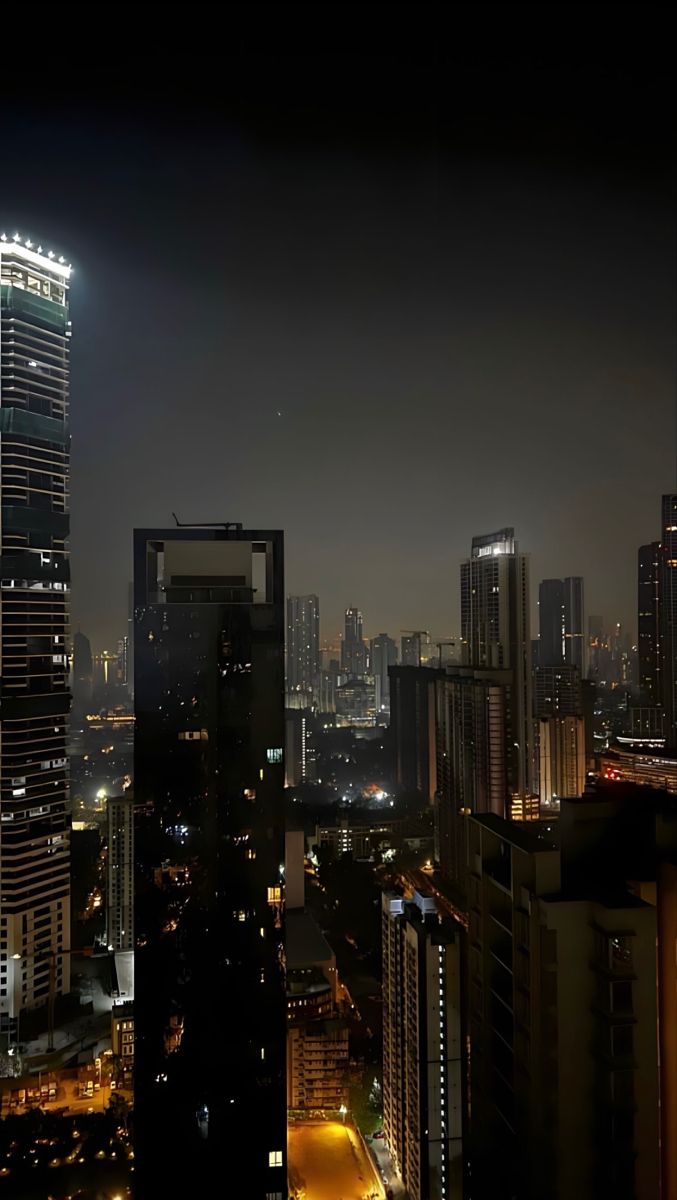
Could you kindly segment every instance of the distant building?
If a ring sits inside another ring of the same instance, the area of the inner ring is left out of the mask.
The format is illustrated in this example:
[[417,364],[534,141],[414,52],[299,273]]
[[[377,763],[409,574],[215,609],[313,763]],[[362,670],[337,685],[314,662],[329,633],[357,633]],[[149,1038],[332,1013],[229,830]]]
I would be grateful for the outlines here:
[[584,707],[581,674],[577,666],[561,664],[556,666],[538,666],[534,672],[533,681],[533,706],[534,716],[538,719],[554,716],[582,716]]
[[579,577],[568,577],[564,579],[548,579],[541,582],[539,589],[539,666],[551,667],[563,664],[577,667],[580,673],[584,673],[585,651],[583,579]]
[[371,641],[371,673],[374,679],[375,691],[375,705],[377,716],[381,713],[389,713],[390,703],[389,668],[397,663],[397,647],[395,641],[386,634],[382,633]]
[[133,1003],[127,1003],[114,1006],[111,1013],[111,1047],[112,1053],[118,1061],[118,1074],[123,1076],[121,1082],[127,1087],[131,1086],[133,1074],[135,1041],[134,1018]]
[[351,677],[344,683],[335,688],[335,711],[340,724],[374,725],[376,716],[374,684],[367,679]]
[[432,652],[429,633],[425,631],[412,631],[402,635],[400,659],[401,665],[418,667],[428,665]]
[[513,676],[509,722],[508,752],[513,761],[511,772],[516,781],[515,792],[531,793],[533,771],[529,573],[528,556],[519,552],[512,527],[472,538],[471,557],[461,564],[461,623],[467,664],[475,668],[511,670]]
[[286,688],[288,693],[297,691],[312,694],[317,685],[317,680],[320,669],[320,631],[319,598],[315,595],[287,596],[286,661]]
[[508,715],[511,702],[513,675],[509,670],[484,670],[467,668],[450,668],[436,676],[436,851],[442,874],[458,888],[463,888],[467,816],[472,813],[493,812],[500,817],[510,815],[509,798],[517,789],[508,725]]
[[[656,967],[657,910],[613,879],[617,856],[604,854],[603,811],[594,798],[562,802],[562,849],[524,827],[487,813],[468,818],[468,887],[471,907],[468,946],[468,1005],[471,1054],[471,1127],[469,1144],[474,1198],[519,1196],[521,1200],[552,1198],[590,1200],[611,1196],[651,1200],[658,1195],[658,1069]],[[591,845],[591,838],[601,839],[599,849],[587,864],[576,860],[581,848]]]
[[662,519],[660,573],[660,598],[661,680],[662,704],[665,711],[665,734],[668,746],[677,750],[677,493],[662,496]]
[[638,556],[638,639],[639,687],[644,706],[658,706],[662,703],[660,581],[661,577],[661,547],[658,541],[639,547]]
[[362,679],[366,673],[367,665],[367,650],[363,637],[363,620],[361,611],[356,608],[348,608],[345,613],[345,633],[341,648],[341,669],[348,679]]
[[115,952],[134,950],[134,801],[130,794],[117,797],[109,797],[107,801],[107,875],[106,894],[107,944]]
[[541,804],[549,806],[558,804],[562,797],[576,797],[583,793],[586,781],[585,731],[583,717],[569,715],[544,717],[539,720],[537,733],[539,753],[539,793]]
[[82,720],[85,714],[91,711],[93,688],[93,661],[90,640],[78,630],[73,637],[73,664],[72,668],[73,690],[73,715],[76,720]]
[[677,756],[674,751],[667,751],[658,746],[651,746],[615,743],[600,756],[600,770],[603,776],[621,780],[626,782],[664,790],[677,795]]
[[345,818],[335,825],[317,825],[315,835],[315,845],[328,852],[332,858],[340,858],[343,853],[350,853],[355,858],[367,858],[400,842],[403,836],[405,823],[401,820],[393,818],[360,822]]
[[462,1031],[461,936],[451,922],[440,919],[434,898],[415,894],[411,903],[385,892],[382,901],[383,1087],[384,1133],[396,1168],[412,1200],[460,1200],[463,1195],[463,1113],[465,1090],[464,1039]]
[[390,727],[395,759],[395,776],[398,787],[410,791],[419,791],[429,804],[433,803],[437,787],[436,737],[435,726],[435,682],[443,673],[430,667],[396,666],[389,669],[390,683]]

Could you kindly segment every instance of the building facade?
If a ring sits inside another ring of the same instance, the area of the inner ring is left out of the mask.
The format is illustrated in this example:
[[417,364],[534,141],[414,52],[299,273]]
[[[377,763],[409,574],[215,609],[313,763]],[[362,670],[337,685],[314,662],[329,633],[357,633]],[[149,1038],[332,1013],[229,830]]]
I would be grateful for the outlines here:
[[315,595],[287,596],[286,671],[286,687],[288,692],[300,691],[311,694],[316,690],[320,666],[320,631],[319,598]]
[[386,634],[382,633],[371,641],[370,658],[371,662],[370,669],[374,679],[375,693],[375,703],[377,718],[382,713],[387,715],[390,710],[390,697],[389,668],[397,664],[397,647],[395,641]]
[[533,746],[531,681],[531,649],[529,595],[529,565],[527,556],[519,552],[513,529],[508,527],[492,533],[472,538],[471,557],[461,564],[461,620],[465,662],[471,667],[510,670],[513,675],[510,721],[510,756],[514,760],[511,771],[517,782],[516,790],[521,794],[531,794],[534,761]]
[[70,991],[70,809],[67,748],[70,632],[69,505],[70,448],[69,407],[70,324],[68,298],[70,266],[28,239],[9,239],[3,234],[0,238],[0,553],[2,564],[0,594],[0,642],[2,685],[0,724],[0,902],[0,1041],[4,1047],[17,1039],[19,1013],[46,1004],[49,996]]
[[382,895],[383,1078],[384,1133],[396,1168],[412,1200],[460,1200],[463,1195],[463,1118],[465,1087],[464,1046],[461,1011],[461,958],[459,933],[438,915],[435,898],[414,893],[412,904],[390,893]]
[[107,801],[107,825],[108,829],[107,850],[107,941],[109,948],[116,952],[134,951],[134,800],[129,794],[118,797],[109,797]]
[[570,716],[553,716],[542,718],[537,722],[537,740],[539,755],[539,796],[541,804],[547,807],[557,806],[562,797],[580,796],[584,791],[586,778],[585,727],[581,716]]
[[612,888],[593,862],[592,874],[579,873],[574,886],[567,886],[564,850],[517,824],[487,814],[469,819],[469,877],[468,1002],[471,1063],[472,1126],[469,1141],[474,1195],[480,1200],[504,1200],[517,1195],[523,1200],[594,1199],[605,1194],[643,1200],[658,1196],[658,1072],[655,908],[617,884]]
[[653,542],[640,547],[638,553],[638,650],[639,688],[644,705],[657,706],[661,704],[662,697],[661,674],[661,629],[660,584],[661,547],[659,542]]
[[[137,805],[136,935],[136,1178],[140,1196],[191,1188],[197,1172],[221,1172],[226,1155],[230,1186],[258,1200],[286,1194],[286,1002],[284,978],[284,637],[283,538],[277,531],[249,531],[230,525],[135,531],[135,794]],[[175,885],[165,867],[168,859],[182,869]],[[252,1113],[256,1121],[256,1142],[251,1144]]]
[[363,622],[362,613],[359,609],[352,607],[345,611],[345,627],[344,636],[341,646],[341,669],[348,679],[362,679],[366,673],[367,665],[367,649],[363,637]]
[[435,709],[435,683],[442,673],[432,668],[411,666],[396,666],[389,669],[390,687],[390,728],[395,760],[395,777],[399,788],[419,792],[432,804],[437,790],[437,775]]
[[577,667],[582,676],[585,670],[584,591],[582,577],[567,577],[563,579],[547,579],[542,581],[539,588],[539,666],[552,667],[564,664]]
[[660,575],[660,590],[661,682],[661,700],[665,713],[665,735],[668,747],[677,750],[677,494],[667,494],[662,497],[662,517]]

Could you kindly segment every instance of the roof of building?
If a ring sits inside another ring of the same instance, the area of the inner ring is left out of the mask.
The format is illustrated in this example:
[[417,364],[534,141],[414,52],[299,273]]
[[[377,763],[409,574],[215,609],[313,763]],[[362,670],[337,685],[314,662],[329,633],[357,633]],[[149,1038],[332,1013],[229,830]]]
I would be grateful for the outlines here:
[[[546,828],[553,823],[543,821],[524,823],[509,821],[492,813],[475,813],[470,819],[486,828],[500,838],[526,853],[539,853],[557,850],[557,843],[551,829],[546,833]],[[542,826],[542,830],[537,831],[537,826]]]
[[311,914],[304,910],[302,911],[291,911],[286,914],[285,924],[286,936],[286,956],[287,966],[290,970],[330,960],[335,956],[317,923]]

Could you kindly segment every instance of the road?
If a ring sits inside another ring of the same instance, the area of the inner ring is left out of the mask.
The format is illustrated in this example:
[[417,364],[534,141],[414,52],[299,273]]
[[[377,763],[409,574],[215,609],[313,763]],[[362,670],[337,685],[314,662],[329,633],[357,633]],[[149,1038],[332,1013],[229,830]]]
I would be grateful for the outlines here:
[[347,1123],[318,1121],[292,1123],[289,1128],[288,1145],[290,1196],[297,1196],[303,1200],[365,1200],[369,1197],[379,1200],[384,1196],[383,1188],[356,1132]]

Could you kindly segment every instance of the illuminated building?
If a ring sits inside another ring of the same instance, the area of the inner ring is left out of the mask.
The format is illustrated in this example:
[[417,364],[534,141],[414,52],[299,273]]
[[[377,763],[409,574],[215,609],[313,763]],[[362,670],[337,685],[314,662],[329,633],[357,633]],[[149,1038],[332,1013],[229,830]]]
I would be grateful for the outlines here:
[[133,951],[134,947],[134,802],[129,794],[117,797],[109,797],[107,801],[107,825],[108,833],[107,864],[107,946],[115,952]]
[[677,794],[677,757],[674,753],[664,751],[660,744],[660,738],[658,744],[634,744],[628,738],[613,744],[600,758],[600,774],[639,785],[643,785]]
[[489,534],[472,538],[471,557],[461,564],[461,611],[462,637],[467,665],[475,668],[504,669],[512,671],[511,702],[509,721],[508,753],[512,762],[508,772],[515,781],[514,791],[531,793],[533,768],[531,674],[531,647],[529,601],[529,557],[519,552],[513,529],[508,527]]
[[677,748],[677,495],[671,494],[662,496],[662,528],[660,570],[661,658],[661,697],[665,715],[665,734],[669,748]]
[[367,650],[363,637],[363,621],[361,611],[355,608],[348,608],[345,613],[345,633],[341,648],[341,668],[343,673],[347,675],[348,679],[362,679],[366,673],[367,661]]
[[351,853],[355,859],[368,858],[381,850],[390,848],[395,842],[400,843],[404,834],[405,824],[402,820],[393,818],[360,822],[346,819],[342,820],[336,825],[316,825],[315,840],[317,847],[327,851],[332,858],[339,858],[346,853]]
[[[230,1190],[258,1200],[286,1193],[286,1004],[284,980],[284,643],[283,538],[281,532],[244,530],[237,524],[135,531],[135,798],[137,803],[136,966],[135,1176],[141,1196],[186,1192],[200,1175],[219,1177],[227,1162]],[[173,842],[176,864],[190,863],[188,882],[175,881],[162,869]],[[184,1030],[178,1048],[166,1032],[177,1019]]]
[[470,902],[468,959],[471,1119],[469,1144],[474,1198],[517,1196],[522,1200],[578,1197],[589,1200],[604,1196],[650,1200],[658,1194],[658,1079],[656,959],[657,909],[626,887],[604,803],[590,797],[562,802],[560,848],[534,831],[545,824],[523,826],[488,814],[468,818],[468,891]]
[[304,710],[287,709],[285,713],[285,787],[295,786],[305,781],[308,777],[310,763],[308,757],[308,716]]
[[381,633],[371,641],[371,672],[374,678],[375,690],[375,705],[377,716],[381,713],[388,713],[390,708],[390,697],[389,668],[397,663],[397,651],[396,642],[385,633]]
[[585,789],[586,775],[585,733],[583,717],[569,715],[565,716],[546,716],[537,721],[537,741],[539,753],[539,793],[541,802],[547,806],[556,805],[562,797],[573,797],[581,795]]
[[300,691],[311,695],[316,688],[320,667],[319,628],[319,598],[315,595],[287,596],[286,672],[286,684],[287,692]]
[[452,923],[439,917],[435,897],[424,897],[415,891],[412,903],[387,892],[382,895],[383,1087],[384,1133],[396,1168],[412,1200],[460,1200],[463,1194],[463,1168],[462,1145],[465,1077],[461,1015],[461,936]]
[[68,298],[70,266],[30,240],[0,237],[0,432],[1,546],[0,629],[2,664],[2,708],[0,720],[0,906],[0,1046],[16,1040],[18,1014],[70,990],[70,806],[68,784],[67,731],[69,707],[69,464],[70,460],[69,401],[70,328]]

